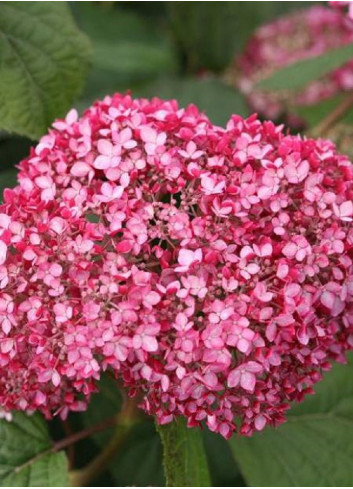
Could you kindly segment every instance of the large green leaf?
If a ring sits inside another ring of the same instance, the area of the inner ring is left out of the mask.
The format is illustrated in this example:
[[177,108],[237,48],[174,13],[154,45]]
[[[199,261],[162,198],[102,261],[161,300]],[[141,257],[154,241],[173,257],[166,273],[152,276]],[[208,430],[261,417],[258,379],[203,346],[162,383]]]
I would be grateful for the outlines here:
[[68,486],[68,476],[66,455],[62,452],[56,453],[50,453],[51,443],[45,423],[41,417],[36,415],[32,416],[28,416],[22,413],[15,413],[11,422],[4,420],[0,420],[0,486],[7,486],[16,487],[23,486],[28,487],[39,486],[41,487],[46,486],[53,487]]
[[236,459],[249,486],[353,486],[353,357],[348,365],[338,365],[318,384],[315,395],[308,398],[300,405],[294,406],[288,415],[288,421],[277,429],[267,428],[263,433],[257,434],[250,438],[233,437],[230,442]]
[[55,117],[62,116],[69,109],[74,98],[81,90],[88,67],[90,49],[88,40],[75,26],[66,2],[12,2],[2,1],[1,5],[0,26],[0,128],[36,139],[45,131]]
[[270,91],[282,90],[291,91],[296,91],[302,88],[311,82],[338,68],[348,61],[353,58],[353,44],[349,44],[344,46],[327,52],[317,57],[305,59],[289,65],[275,72],[266,78],[262,80],[257,84],[257,88]]
[[234,458],[228,442],[220,435],[210,431],[209,429],[204,429],[202,433],[209,467],[212,484],[215,487],[243,487],[245,484],[244,480],[238,467],[234,462]]
[[167,487],[206,487],[210,486],[210,478],[208,466],[201,431],[196,428],[187,428],[185,420],[180,418],[171,423],[163,426],[157,426],[162,440],[164,455],[164,465]]
[[214,124],[224,125],[227,121],[230,115],[235,113],[244,116],[248,115],[248,109],[241,94],[236,90],[213,78],[203,79],[192,78],[180,79],[171,79],[167,78],[158,81],[141,92],[142,95],[153,96],[157,96],[163,98],[176,98],[182,107],[191,103],[196,104],[201,111],[204,111]]

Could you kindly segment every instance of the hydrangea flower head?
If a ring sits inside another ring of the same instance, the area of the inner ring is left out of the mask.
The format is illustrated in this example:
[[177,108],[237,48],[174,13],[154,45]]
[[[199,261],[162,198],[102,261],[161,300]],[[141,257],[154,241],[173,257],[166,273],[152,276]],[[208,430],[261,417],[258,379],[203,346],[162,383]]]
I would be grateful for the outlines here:
[[250,117],[233,116],[224,129],[215,126],[192,105],[182,110],[175,101],[133,99],[128,95],[117,94],[94,104],[80,117],[72,110],[63,121],[59,119],[20,165],[18,186],[4,192],[4,203],[0,208],[0,408],[4,414],[13,410],[40,411],[47,417],[57,414],[65,418],[70,410],[84,410],[103,370],[110,369],[122,385],[140,400],[141,407],[164,424],[181,415],[187,418],[189,427],[205,423],[212,430],[228,438],[235,430],[245,435],[282,422],[291,401],[301,401],[333,360],[344,361],[344,353],[353,343],[353,230],[353,164],[344,156],[338,155],[332,142],[287,135],[282,127]]
[[267,118],[276,119],[290,112],[292,106],[310,106],[346,90],[353,90],[353,60],[343,66],[331,72],[325,76],[309,84],[298,93],[292,95],[286,91],[272,92],[259,90],[254,86],[260,81],[280,69],[302,60],[309,59],[353,42],[353,23],[339,10],[317,5],[287,15],[260,27],[248,43],[242,56],[236,60],[237,71],[236,82],[241,91],[245,94],[252,109]]

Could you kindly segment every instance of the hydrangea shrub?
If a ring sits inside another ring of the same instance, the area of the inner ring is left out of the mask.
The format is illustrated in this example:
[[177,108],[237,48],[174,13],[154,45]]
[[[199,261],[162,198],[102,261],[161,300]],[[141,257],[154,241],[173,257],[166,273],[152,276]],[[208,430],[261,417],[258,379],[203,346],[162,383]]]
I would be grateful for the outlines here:
[[64,120],[58,120],[19,166],[19,186],[5,191],[0,216],[0,405],[5,415],[13,410],[40,411],[48,418],[56,414],[65,419],[69,411],[84,410],[103,370],[109,369],[146,412],[163,425],[182,415],[190,427],[203,423],[228,439],[235,430],[244,435],[284,421],[290,401],[301,401],[334,360],[343,362],[345,351],[353,346],[353,269],[352,260],[353,238],[353,164],[328,141],[289,135],[282,127],[250,117],[231,116],[226,128],[216,127],[194,106],[180,109],[175,101],[134,99],[129,95],[116,94],[92,105],[80,119],[73,109]]

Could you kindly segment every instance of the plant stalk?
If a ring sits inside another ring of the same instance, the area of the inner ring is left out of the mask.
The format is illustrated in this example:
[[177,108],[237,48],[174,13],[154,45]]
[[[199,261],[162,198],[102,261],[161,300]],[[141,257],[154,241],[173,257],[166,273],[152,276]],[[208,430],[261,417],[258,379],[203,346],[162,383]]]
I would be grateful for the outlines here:
[[120,413],[115,418],[115,431],[112,437],[108,443],[98,455],[87,466],[80,470],[70,472],[70,477],[71,485],[75,487],[82,487],[90,485],[91,481],[93,480],[106,469],[112,459],[119,450],[125,441],[131,429],[136,423],[138,416],[136,412],[136,403],[132,398],[127,398]]

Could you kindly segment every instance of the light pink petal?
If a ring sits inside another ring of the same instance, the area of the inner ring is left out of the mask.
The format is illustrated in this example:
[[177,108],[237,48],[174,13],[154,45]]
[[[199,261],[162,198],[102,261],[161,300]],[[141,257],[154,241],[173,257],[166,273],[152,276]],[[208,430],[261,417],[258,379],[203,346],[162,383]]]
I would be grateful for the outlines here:
[[256,378],[254,374],[248,371],[246,371],[241,374],[240,383],[241,387],[245,390],[250,391],[248,392],[253,392],[255,387],[256,382]]
[[38,187],[42,189],[46,189],[51,187],[53,183],[53,180],[48,176],[40,176],[35,178],[35,182]]
[[257,373],[262,372],[263,368],[258,362],[252,361],[250,361],[246,363],[246,370],[253,373]]
[[255,429],[259,431],[263,430],[263,429],[267,423],[267,422],[266,418],[262,415],[257,415],[254,421],[254,423]]
[[245,353],[248,351],[251,345],[251,344],[248,340],[244,339],[240,339],[237,343],[237,347],[240,352]]
[[121,143],[125,143],[131,139],[132,137],[132,133],[131,129],[127,127],[128,128],[125,128],[120,132],[119,137]]
[[113,145],[110,141],[102,139],[100,139],[97,144],[97,148],[99,153],[102,155],[107,156],[112,156],[113,152]]
[[76,177],[83,177],[87,175],[91,169],[91,166],[84,162],[76,162],[72,167],[70,171],[71,174]]
[[332,292],[328,291],[324,291],[321,296],[320,299],[321,303],[326,307],[331,310],[333,307],[335,300],[335,296]]
[[241,375],[239,370],[237,369],[233,369],[229,374],[227,380],[228,387],[232,388],[238,386],[239,384]]
[[155,143],[157,139],[157,132],[152,128],[148,126],[145,126],[141,128],[140,133],[142,141],[146,143]]
[[8,353],[13,349],[14,345],[14,340],[9,338],[10,339],[2,340],[0,342],[0,348],[2,353],[4,354]]
[[194,255],[193,251],[185,249],[181,249],[179,252],[178,261],[180,265],[186,266],[190,266],[194,260]]
[[144,297],[143,301],[146,306],[147,303],[147,305],[151,306],[155,305],[159,303],[161,299],[158,293],[151,291]]
[[11,221],[10,217],[6,214],[2,213],[0,213],[0,227],[4,229],[8,229],[9,225],[10,225]]
[[93,164],[94,168],[104,170],[110,168],[111,164],[111,157],[102,155],[100,155],[94,160]]
[[55,369],[52,374],[52,375],[51,379],[54,386],[59,386],[61,379],[61,378],[59,374]]
[[293,258],[295,255],[297,251],[297,245],[291,242],[285,245],[282,251],[283,254],[289,258]]
[[346,201],[340,205],[340,212],[341,216],[347,217],[348,216],[352,216],[353,214],[353,205],[352,201]]
[[0,265],[4,264],[5,260],[6,262],[7,252],[7,246],[4,242],[0,240]]
[[147,336],[143,336],[142,345],[143,349],[148,352],[154,352],[158,350],[158,343],[156,339],[154,337],[146,335]]
[[66,116],[65,121],[68,125],[71,125],[75,123],[78,119],[78,113],[76,109],[71,109]]

